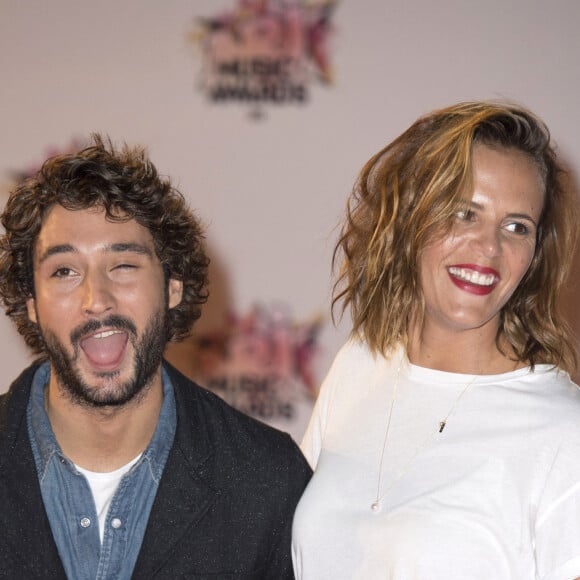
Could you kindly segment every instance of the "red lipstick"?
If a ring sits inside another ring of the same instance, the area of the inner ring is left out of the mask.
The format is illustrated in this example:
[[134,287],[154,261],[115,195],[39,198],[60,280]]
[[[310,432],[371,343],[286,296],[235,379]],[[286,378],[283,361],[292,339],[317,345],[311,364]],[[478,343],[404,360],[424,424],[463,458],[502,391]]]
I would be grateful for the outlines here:
[[500,275],[495,269],[474,264],[454,264],[446,268],[451,281],[459,288],[472,294],[479,295],[489,295],[497,285],[500,280]]

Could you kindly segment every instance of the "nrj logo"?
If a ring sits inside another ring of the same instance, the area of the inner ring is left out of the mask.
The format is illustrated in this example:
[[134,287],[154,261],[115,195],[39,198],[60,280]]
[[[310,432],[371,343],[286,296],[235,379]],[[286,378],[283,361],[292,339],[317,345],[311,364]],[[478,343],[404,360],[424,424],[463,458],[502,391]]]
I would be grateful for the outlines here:
[[217,103],[238,102],[257,106],[258,111],[264,104],[303,104],[308,100],[310,85],[316,82],[328,84],[333,80],[328,46],[331,29],[331,18],[337,0],[302,1],[296,0],[239,0],[236,9],[211,18],[199,18],[192,38],[202,50],[203,66],[201,77],[202,88],[210,100]]
[[254,306],[248,314],[242,317],[231,314],[225,327],[196,337],[192,363],[197,375],[195,379],[215,392],[236,408],[264,420],[284,418],[290,420],[294,419],[298,401],[306,397],[314,399],[318,385],[313,366],[318,350],[318,338],[322,323],[322,317],[316,317],[307,322],[295,322],[284,307],[267,308]]

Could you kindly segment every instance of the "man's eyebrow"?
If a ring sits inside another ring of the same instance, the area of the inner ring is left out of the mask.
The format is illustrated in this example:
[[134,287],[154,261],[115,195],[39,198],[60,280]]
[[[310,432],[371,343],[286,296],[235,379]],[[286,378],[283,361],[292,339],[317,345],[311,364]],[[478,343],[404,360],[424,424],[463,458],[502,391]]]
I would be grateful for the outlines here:
[[[142,244],[130,242],[120,243],[108,244],[102,248],[102,252],[125,253],[123,252],[142,254],[150,257],[154,256],[152,250],[148,247]],[[43,262],[52,256],[67,253],[78,253],[78,249],[70,244],[61,244],[47,248],[39,258],[39,263]]]
[[46,249],[43,254],[39,256],[39,263],[43,262],[52,256],[55,255],[67,253],[74,253],[78,251],[72,245],[68,244],[62,244],[58,245],[52,246]]
[[118,243],[112,244],[105,246],[104,250],[114,252],[128,252],[146,255],[151,257],[153,254],[152,250],[148,247],[142,244],[136,243],[126,242],[128,243]]

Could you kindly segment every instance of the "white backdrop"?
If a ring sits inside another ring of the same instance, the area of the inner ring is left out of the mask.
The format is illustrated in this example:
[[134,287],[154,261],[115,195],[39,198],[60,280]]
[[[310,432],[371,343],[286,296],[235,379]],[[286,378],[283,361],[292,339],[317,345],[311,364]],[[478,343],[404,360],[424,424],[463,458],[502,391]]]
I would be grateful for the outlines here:
[[[208,242],[214,262],[214,300],[207,310],[216,314],[228,307],[244,313],[254,302],[287,304],[297,320],[323,313],[326,317],[316,369],[320,379],[348,330],[348,321],[333,329],[328,317],[331,287],[330,264],[336,225],[357,172],[369,156],[405,129],[419,114],[459,101],[504,97],[525,104],[545,119],[574,175],[580,170],[580,2],[576,0],[437,0],[343,0],[333,16],[334,32],[331,55],[335,78],[333,86],[313,86],[310,102],[304,107],[273,107],[262,121],[252,121],[243,107],[210,105],[197,87],[202,57],[187,39],[197,16],[214,16],[222,9],[233,9],[236,0],[102,0],[98,2],[78,0],[0,0],[0,181],[8,181],[8,172],[42,161],[49,146],[66,147],[72,138],[100,130],[118,141],[145,144],[158,168],[173,179],[208,226]],[[7,318],[0,318],[2,391],[30,359]],[[580,317],[573,288],[567,303],[571,321],[578,329]]]

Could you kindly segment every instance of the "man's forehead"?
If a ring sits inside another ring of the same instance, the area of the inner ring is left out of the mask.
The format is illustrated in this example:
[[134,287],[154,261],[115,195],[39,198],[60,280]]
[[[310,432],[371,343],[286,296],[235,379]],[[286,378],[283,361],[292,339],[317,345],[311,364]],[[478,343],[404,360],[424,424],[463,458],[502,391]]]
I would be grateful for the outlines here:
[[104,209],[99,207],[84,209],[68,209],[58,204],[49,209],[44,217],[35,245],[36,252],[43,253],[54,247],[53,253],[62,253],[66,251],[77,251],[83,248],[98,248],[105,251],[128,251],[132,249],[145,254],[144,247],[149,254],[154,247],[153,239],[149,229],[141,225],[134,219],[120,213],[116,216],[108,216]]

